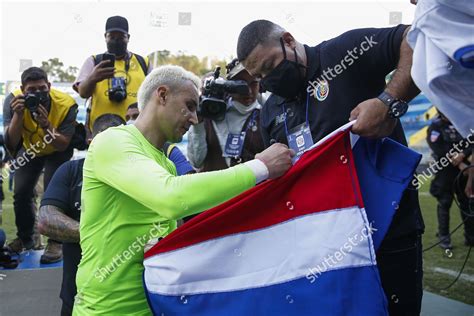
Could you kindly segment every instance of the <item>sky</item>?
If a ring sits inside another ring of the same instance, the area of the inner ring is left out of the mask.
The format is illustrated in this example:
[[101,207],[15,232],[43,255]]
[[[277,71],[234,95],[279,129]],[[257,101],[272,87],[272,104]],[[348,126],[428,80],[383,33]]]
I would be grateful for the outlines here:
[[81,67],[87,56],[104,52],[106,48],[104,39],[105,21],[109,16],[120,15],[128,18],[130,37],[129,50],[144,56],[157,50],[168,50],[174,53],[181,51],[201,57],[208,56],[229,59],[236,55],[236,44],[240,29],[255,19],[267,19],[279,24],[288,30],[298,41],[310,45],[315,45],[351,29],[365,27],[389,27],[393,21],[410,24],[414,15],[415,7],[406,0],[389,1],[385,0],[359,1],[355,0],[311,1],[204,1],[108,1],[104,0],[88,1],[10,1],[0,0],[0,82],[20,79],[20,60],[32,60],[33,65],[40,66],[41,61],[57,57],[67,66]]

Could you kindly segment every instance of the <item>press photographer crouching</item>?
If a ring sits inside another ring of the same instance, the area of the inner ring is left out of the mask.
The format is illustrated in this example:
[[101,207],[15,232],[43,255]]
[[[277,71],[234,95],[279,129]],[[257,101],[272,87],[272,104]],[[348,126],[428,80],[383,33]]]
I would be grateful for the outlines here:
[[199,111],[199,124],[191,126],[189,132],[188,157],[192,165],[202,171],[222,170],[234,165],[254,159],[255,155],[264,149],[260,128],[260,112],[261,106],[257,100],[259,89],[259,80],[251,76],[235,58],[227,67],[227,81],[219,77],[219,67],[215,72],[213,78],[209,78],[204,82]]
[[[34,189],[44,168],[44,190],[46,190],[53,174],[60,165],[71,158],[73,150],[69,145],[75,130],[75,124],[77,113],[77,104],[72,97],[51,87],[46,74],[41,68],[31,67],[23,72],[21,76],[21,89],[14,91],[6,97],[3,107],[4,133],[5,145],[12,157],[10,169],[15,171],[14,180],[15,184],[13,200],[18,237],[7,245],[12,251],[19,252],[33,247],[33,237],[36,215],[36,207]],[[41,259],[41,263],[52,263],[62,259],[61,244],[49,239],[48,244]]]

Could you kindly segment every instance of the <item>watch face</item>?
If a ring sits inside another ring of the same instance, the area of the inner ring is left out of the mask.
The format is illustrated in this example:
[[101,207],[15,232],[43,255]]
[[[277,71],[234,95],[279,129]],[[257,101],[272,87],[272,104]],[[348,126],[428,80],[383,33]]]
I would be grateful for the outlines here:
[[391,105],[390,112],[391,117],[396,118],[398,118],[402,116],[406,113],[408,109],[408,105],[406,102],[402,101],[396,101]]

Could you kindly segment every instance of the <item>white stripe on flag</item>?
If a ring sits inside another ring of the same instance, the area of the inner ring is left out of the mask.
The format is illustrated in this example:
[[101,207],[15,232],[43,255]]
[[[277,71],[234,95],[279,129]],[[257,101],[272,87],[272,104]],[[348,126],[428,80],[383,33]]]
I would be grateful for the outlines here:
[[309,148],[305,150],[305,152],[313,149],[321,145],[329,139],[333,137],[341,132],[346,130],[352,127],[356,122],[355,120],[347,123],[335,130],[321,139],[315,144]]
[[326,271],[359,266],[375,265],[375,258],[371,255],[372,243],[370,233],[367,238],[367,221],[364,208],[353,207],[311,214],[259,230],[222,237],[151,257],[145,260],[145,281],[149,291],[166,295],[175,295],[222,292],[266,286],[301,278],[309,274],[309,268]]

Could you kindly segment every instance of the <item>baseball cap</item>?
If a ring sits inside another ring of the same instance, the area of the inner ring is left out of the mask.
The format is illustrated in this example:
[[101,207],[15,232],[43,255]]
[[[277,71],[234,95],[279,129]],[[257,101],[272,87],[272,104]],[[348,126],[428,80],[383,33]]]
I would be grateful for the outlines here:
[[106,33],[110,32],[117,31],[127,34],[128,34],[129,27],[128,26],[128,22],[126,18],[119,16],[112,16],[107,19],[106,24],[105,31]]
[[236,76],[237,75],[241,72],[245,70],[246,70],[242,63],[238,62],[240,61],[235,61],[235,64],[233,68],[227,73],[226,78],[229,80]]

